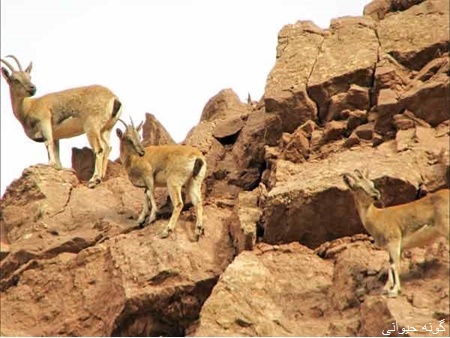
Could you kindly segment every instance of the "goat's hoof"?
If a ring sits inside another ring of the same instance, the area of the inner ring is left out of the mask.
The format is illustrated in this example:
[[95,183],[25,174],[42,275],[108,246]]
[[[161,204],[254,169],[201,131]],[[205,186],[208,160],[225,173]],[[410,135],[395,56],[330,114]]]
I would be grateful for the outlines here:
[[200,238],[203,234],[204,236],[204,228],[202,227],[200,228],[196,228],[195,233],[195,241],[199,241]]
[[89,180],[88,184],[87,182],[87,187],[92,189],[93,188],[97,186],[97,185],[101,183],[101,179],[100,178],[97,178]]
[[161,234],[160,237],[163,239],[169,237],[169,236],[172,232],[172,229],[170,229],[166,228]]
[[387,295],[389,299],[390,298],[396,298],[398,296],[398,292],[390,291],[389,291]]

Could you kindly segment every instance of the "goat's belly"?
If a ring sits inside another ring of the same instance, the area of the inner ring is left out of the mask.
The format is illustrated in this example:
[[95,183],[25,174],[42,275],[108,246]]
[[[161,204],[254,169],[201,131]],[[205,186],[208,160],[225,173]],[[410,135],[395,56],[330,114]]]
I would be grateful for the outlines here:
[[165,187],[167,183],[167,176],[165,172],[163,171],[159,171],[161,172],[156,173],[154,177],[154,182],[155,186],[160,187]]
[[77,118],[69,118],[62,121],[62,122],[58,124],[53,126],[53,135],[54,139],[61,139],[74,137],[83,134],[84,132],[83,124],[81,120]]
[[404,236],[402,240],[403,244],[403,248],[408,249],[406,248],[420,247],[428,244],[432,242],[441,235],[436,227],[436,226],[425,224],[419,229]]

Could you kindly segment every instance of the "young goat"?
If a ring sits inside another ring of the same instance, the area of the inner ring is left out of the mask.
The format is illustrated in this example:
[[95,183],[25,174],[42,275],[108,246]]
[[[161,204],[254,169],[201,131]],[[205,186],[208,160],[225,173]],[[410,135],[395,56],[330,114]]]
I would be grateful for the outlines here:
[[172,215],[167,226],[161,235],[162,238],[166,238],[173,232],[183,206],[181,191],[182,187],[186,186],[189,197],[196,209],[196,225],[195,236],[197,241],[203,233],[203,211],[201,191],[201,186],[206,173],[206,161],[202,153],[196,148],[185,145],[166,145],[142,147],[140,133],[143,122],[136,129],[131,121],[131,126],[119,119],[125,126],[124,133],[118,127],[115,132],[120,140],[120,159],[127,172],[129,179],[135,186],[145,188],[145,198],[142,211],[137,221],[140,226],[144,225],[149,213],[149,201],[151,209],[148,224],[152,223],[156,217],[157,208],[154,197],[154,187],[162,187],[166,186],[173,205]]
[[442,236],[449,238],[449,189],[440,190],[412,202],[380,209],[374,206],[374,201],[380,200],[381,194],[375,187],[373,182],[367,178],[367,173],[363,174],[359,170],[355,170],[355,175],[347,173],[343,175],[344,182],[350,189],[354,196],[356,207],[364,227],[373,237],[377,245],[384,248],[388,251],[390,264],[388,275],[388,280],[384,288],[390,297],[396,297],[401,290],[400,278],[399,274],[402,250],[427,244]]
[[88,187],[94,187],[100,183],[106,172],[109,154],[111,150],[110,143],[110,134],[121,113],[121,102],[109,89],[97,85],[75,88],[53,93],[37,98],[30,98],[36,93],[36,87],[31,81],[30,75],[32,68],[32,62],[24,71],[16,57],[9,55],[9,57],[15,60],[19,70],[15,70],[4,58],[0,60],[10,69],[11,73],[2,66],[1,71],[9,87],[13,113],[22,125],[27,136],[37,142],[45,142],[48,154],[49,164],[62,168],[59,156],[59,139],[74,137],[86,133],[87,137],[96,157],[94,174],[88,183]]

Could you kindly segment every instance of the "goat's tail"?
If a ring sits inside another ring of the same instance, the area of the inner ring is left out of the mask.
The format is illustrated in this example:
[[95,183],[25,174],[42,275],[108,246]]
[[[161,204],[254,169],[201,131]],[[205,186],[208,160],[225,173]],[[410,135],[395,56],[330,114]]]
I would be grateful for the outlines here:
[[194,164],[193,173],[193,177],[195,178],[197,176],[204,165],[204,160],[202,158],[198,157],[197,157]]
[[112,117],[114,118],[119,117],[118,114],[119,113],[122,106],[122,103],[116,98],[114,101],[112,113]]

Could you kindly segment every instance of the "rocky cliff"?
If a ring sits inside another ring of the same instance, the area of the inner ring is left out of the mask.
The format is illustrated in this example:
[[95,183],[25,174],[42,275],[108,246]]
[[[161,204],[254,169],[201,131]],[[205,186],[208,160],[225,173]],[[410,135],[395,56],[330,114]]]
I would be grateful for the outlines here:
[[[417,327],[409,336],[448,336],[449,328],[449,243],[444,238],[427,247],[405,250],[402,262],[403,293],[396,299],[384,297],[381,290],[387,278],[388,254],[376,247],[362,226],[352,197],[339,175],[357,168],[367,170],[382,194],[382,204],[388,206],[408,202],[450,185],[449,142],[449,5],[447,0],[406,1],[376,0],[366,6],[363,16],[334,19],[327,30],[306,21],[284,26],[279,33],[275,65],[268,76],[264,95],[259,102],[243,103],[231,89],[224,89],[206,103],[198,125],[193,127],[183,142],[202,149],[209,164],[203,192],[205,197],[205,237],[193,242],[194,212],[186,207],[173,235],[165,240],[158,237],[171,209],[164,188],[157,191],[157,203],[162,207],[156,222],[140,230],[134,225],[145,193],[130,184],[119,162],[110,162],[106,180],[92,191],[83,184],[92,169],[92,155],[88,149],[73,149],[73,170],[58,170],[42,165],[31,166],[9,186],[1,200],[1,254],[0,258],[1,334],[35,336],[159,335],[224,336],[380,336],[383,330],[397,336],[402,328]],[[144,144],[173,144],[172,138],[152,114],[145,114]],[[438,331],[440,320],[445,331]]]

